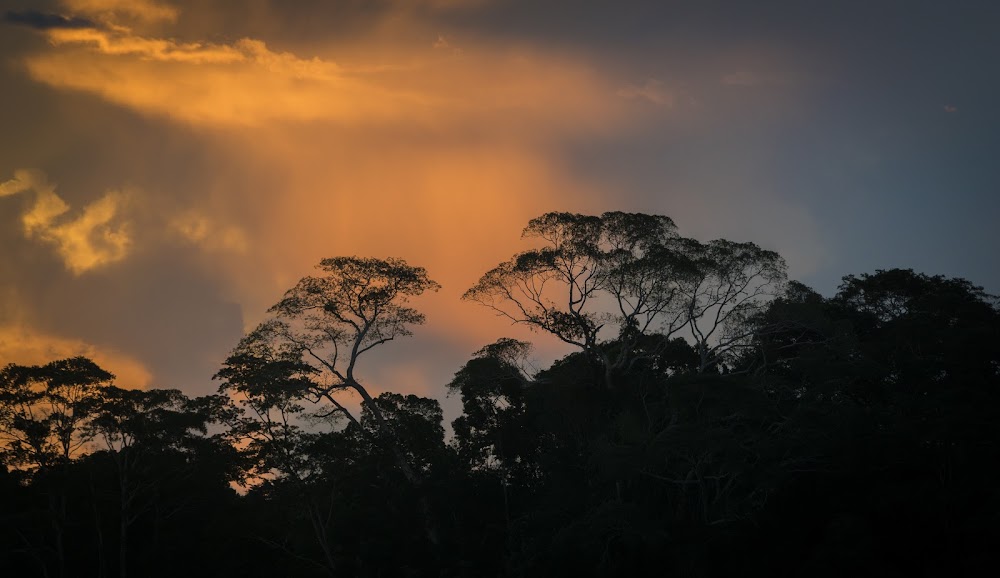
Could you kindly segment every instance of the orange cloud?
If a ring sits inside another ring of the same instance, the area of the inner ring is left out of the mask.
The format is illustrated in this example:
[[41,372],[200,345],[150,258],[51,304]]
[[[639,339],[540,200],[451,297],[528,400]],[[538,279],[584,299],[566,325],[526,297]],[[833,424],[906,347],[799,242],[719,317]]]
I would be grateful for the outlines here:
[[405,107],[397,98],[387,99],[362,83],[338,74],[336,64],[317,60],[303,60],[286,53],[273,53],[262,42],[245,39],[232,45],[182,44],[167,40],[118,35],[92,30],[53,31],[49,36],[56,46],[69,45],[72,49],[30,57],[26,63],[29,72],[36,80],[58,87],[95,93],[114,103],[146,113],[170,117],[193,124],[252,126],[275,120],[311,121],[398,116]]
[[[612,84],[570,53],[545,53],[521,46],[500,46],[463,38],[463,50],[456,54],[447,36],[432,34],[418,50],[379,37],[362,41],[347,52],[360,54],[370,45],[379,55],[358,57],[349,65],[340,65],[327,57],[307,57],[273,50],[260,40],[245,39],[229,44],[180,42],[164,38],[146,38],[119,28],[111,30],[54,30],[48,34],[53,49],[26,59],[30,76],[51,86],[88,92],[127,108],[206,129],[213,141],[272,186],[237,190],[222,187],[206,193],[201,204],[169,220],[168,227],[175,237],[202,249],[207,268],[228,279],[235,299],[246,306],[248,325],[257,321],[264,310],[321,258],[339,254],[401,256],[426,267],[447,289],[429,304],[435,332],[470,312],[457,298],[485,270],[509,256],[526,221],[542,212],[566,208],[568,203],[581,210],[600,195],[561,168],[550,145],[554,138],[619,129],[628,113]],[[453,323],[480,345],[496,337],[488,323]],[[666,105],[670,95],[654,80],[641,87],[642,97]],[[342,47],[319,49],[320,53],[337,53]]]
[[77,356],[84,356],[93,360],[100,366],[116,375],[116,384],[122,387],[133,388],[147,388],[152,380],[152,375],[142,363],[135,359],[105,347],[98,347],[80,340],[50,335],[36,331],[24,325],[15,323],[0,325],[0,362],[27,365],[43,364],[54,360]]
[[[202,126],[260,126],[277,121],[323,121],[349,125],[378,123],[405,124],[432,128],[496,125],[495,118],[503,118],[508,128],[519,123],[578,131],[613,125],[617,113],[612,90],[585,65],[564,56],[546,55],[528,50],[481,46],[459,51],[440,51],[428,46],[416,54],[411,47],[397,47],[391,56],[397,64],[342,67],[326,57],[303,58],[289,52],[274,51],[261,40],[245,38],[230,44],[186,42],[139,36],[124,28],[107,29],[55,29],[45,32],[54,49],[28,57],[24,63],[32,78],[55,87],[94,93],[109,101],[134,110]],[[661,104],[667,102],[668,95],[649,84],[637,94]],[[450,45],[442,35],[434,46]]]
[[55,191],[55,186],[49,184],[43,172],[30,170],[18,170],[13,179],[0,184],[0,197],[31,191],[35,193],[34,203],[21,217],[25,235],[29,239],[36,238],[55,246],[67,269],[77,275],[125,259],[132,241],[128,224],[123,222],[120,217],[126,197],[122,192],[111,191],[84,207],[81,213],[74,218],[65,218],[71,207]]
[[[619,83],[602,77],[578,54],[499,44],[463,36],[459,54],[449,37],[398,19],[367,38],[340,45],[275,49],[259,40],[246,39],[230,43],[184,42],[116,27],[48,32],[51,47],[23,61],[31,77],[54,88],[86,92],[125,109],[186,126],[221,160],[211,174],[199,175],[204,189],[178,213],[170,206],[164,222],[169,239],[198,249],[197,260],[207,274],[223,282],[227,298],[240,304],[248,329],[263,319],[266,309],[323,257],[340,255],[397,256],[424,267],[445,288],[414,303],[429,319],[409,345],[393,344],[387,355],[430,341],[470,353],[504,335],[536,341],[538,356],[551,359],[566,349],[542,335],[531,334],[460,298],[482,273],[522,248],[518,235],[528,220],[550,210],[600,212],[606,194],[575,176],[563,162],[558,146],[564,139],[602,135],[623,129],[643,108],[626,101],[638,98],[669,108],[673,97],[660,83],[651,80],[622,94]],[[390,388],[413,386],[424,394],[445,382],[439,375],[455,369],[423,357],[398,372],[372,376],[373,385]]]
[[195,64],[239,62],[251,57],[260,50],[251,43],[244,48],[240,43],[235,46],[195,43],[180,43],[172,40],[140,37],[129,33],[115,32],[90,28],[61,28],[48,31],[47,35],[53,46],[72,45],[76,44],[91,48],[97,53],[113,56],[134,56],[144,60],[185,62]]
[[151,0],[63,0],[62,4],[69,10],[73,12],[106,19],[113,19],[123,17],[149,23],[158,22],[175,22],[179,13],[176,8]]
[[222,225],[206,216],[195,211],[188,211],[174,217],[168,224],[168,229],[185,242],[199,247],[210,252],[222,251],[227,252],[245,253],[249,246],[249,240],[246,232],[239,227],[231,225]]

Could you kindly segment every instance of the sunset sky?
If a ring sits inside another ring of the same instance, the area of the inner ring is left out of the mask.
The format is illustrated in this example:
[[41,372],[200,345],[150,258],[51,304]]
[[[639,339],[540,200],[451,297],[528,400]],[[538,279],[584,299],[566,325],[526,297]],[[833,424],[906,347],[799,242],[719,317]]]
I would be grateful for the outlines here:
[[[215,390],[211,377],[243,332],[324,256],[400,257],[425,268],[444,289],[417,302],[429,322],[405,343],[392,343],[361,374],[376,391],[386,388],[442,397],[448,380],[474,350],[505,335],[525,336],[481,307],[458,298],[483,272],[525,247],[518,237],[528,219],[553,210],[589,213],[617,210],[669,214],[685,236],[753,241],[786,257],[791,276],[830,296],[842,275],[898,266],[965,278],[1000,293],[1000,3],[989,1],[652,1],[592,2],[576,0],[60,0],[0,0],[0,363],[37,363],[75,354],[90,355],[128,387],[176,387],[195,395]],[[564,351],[536,336],[540,360]]]

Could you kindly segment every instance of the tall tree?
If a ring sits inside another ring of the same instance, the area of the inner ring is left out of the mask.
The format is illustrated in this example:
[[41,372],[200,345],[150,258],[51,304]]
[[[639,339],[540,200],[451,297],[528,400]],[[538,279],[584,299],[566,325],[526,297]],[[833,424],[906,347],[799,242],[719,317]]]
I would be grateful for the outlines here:
[[[362,432],[371,431],[394,457],[396,467],[414,487],[421,487],[422,475],[412,462],[385,409],[363,384],[358,371],[360,359],[376,347],[411,334],[414,326],[424,323],[425,316],[409,305],[410,299],[440,288],[421,267],[410,266],[404,260],[349,257],[324,258],[318,266],[321,275],[302,278],[269,312],[274,315],[245,337],[233,352],[216,377],[224,380],[223,389],[236,394],[257,422],[253,444],[267,460],[265,467],[301,482],[311,466],[299,450],[307,445],[301,442],[309,435],[300,429],[304,403],[314,407],[307,417],[317,420],[343,419]],[[310,515],[329,568],[332,572],[334,564],[318,511]],[[425,515],[427,538],[436,544],[438,537],[424,493],[420,502]],[[350,412],[344,392],[359,395],[363,411],[372,420],[362,419]]]
[[10,364],[0,370],[0,440],[3,460],[7,465],[44,477],[48,486],[48,514],[50,518],[58,575],[66,575],[66,561],[64,538],[67,513],[67,491],[56,470],[63,469],[91,438],[86,425],[91,417],[91,401],[102,386],[110,383],[114,376],[85,357],[74,357],[51,362],[42,366],[25,366]]
[[719,240],[704,244],[679,236],[672,220],[665,216],[611,211],[598,216],[551,212],[530,221],[521,237],[541,240],[543,247],[522,252],[483,275],[462,297],[480,303],[514,322],[554,335],[563,342],[577,347],[602,366],[608,386],[616,373],[627,369],[638,360],[657,356],[659,349],[650,345],[649,335],[656,334],[661,347],[668,347],[672,337],[687,328],[700,354],[700,372],[715,367],[725,353],[747,341],[757,330],[749,325],[754,313],[779,290],[785,274],[785,263],[777,254],[750,244]]
[[[634,342],[643,334],[654,331],[669,337],[683,326],[676,285],[679,276],[686,274],[688,263],[673,247],[679,238],[674,223],[666,216],[611,212],[598,216],[564,213],[548,213],[530,221],[522,234],[523,238],[540,240],[544,246],[520,253],[486,273],[462,297],[484,305],[515,323],[552,334],[563,342],[577,347],[600,363],[610,384],[613,373],[626,367],[633,359]],[[612,352],[600,334],[615,330],[623,345]]]
[[776,252],[763,249],[751,242],[739,243],[721,239],[703,243],[686,238],[679,246],[691,264],[690,273],[678,281],[678,292],[685,314],[685,323],[699,358],[699,373],[721,364],[729,354],[752,345],[753,338],[766,328],[760,322],[769,304],[783,293],[786,280],[786,263]]
[[83,356],[50,362],[42,366],[23,366],[10,364],[0,370],[0,439],[3,443],[4,458],[9,465],[20,468],[36,469],[67,461],[89,440],[89,433],[84,426],[89,418],[90,401],[103,385],[109,384],[114,376]]

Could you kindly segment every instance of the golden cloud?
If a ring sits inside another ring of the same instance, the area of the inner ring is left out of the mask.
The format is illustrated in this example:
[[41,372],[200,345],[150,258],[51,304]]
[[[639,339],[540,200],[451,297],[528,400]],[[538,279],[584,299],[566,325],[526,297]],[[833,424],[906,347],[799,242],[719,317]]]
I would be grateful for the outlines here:
[[242,40],[233,45],[180,44],[165,40],[113,36],[100,30],[56,32],[52,37],[56,44],[78,44],[84,49],[37,56],[27,59],[28,72],[37,80],[58,87],[95,93],[112,102],[143,112],[172,118],[196,125],[256,126],[275,120],[307,121],[332,120],[351,122],[363,119],[400,117],[418,105],[405,95],[392,95],[354,79],[337,74],[335,64],[318,60],[301,60],[290,54],[272,52],[260,41]]
[[63,0],[62,4],[70,11],[104,19],[113,19],[120,17],[135,19],[141,22],[175,22],[179,13],[176,8],[150,0]]
[[[616,130],[628,109],[616,95],[615,85],[599,77],[585,62],[567,53],[545,53],[522,46],[500,46],[464,38],[457,54],[448,36],[429,32],[421,46],[402,46],[382,36],[345,48],[356,58],[348,67],[325,57],[309,57],[273,50],[260,40],[244,39],[230,44],[184,43],[164,38],[146,38],[118,28],[48,31],[52,50],[29,57],[25,64],[32,77],[51,86],[91,93],[129,109],[213,130],[213,141],[240,158],[238,164],[279,188],[206,191],[203,204],[168,221],[172,235],[205,251],[208,267],[233,285],[233,298],[246,306],[248,324],[322,257],[340,254],[399,255],[428,268],[446,286],[445,297],[431,299],[441,327],[456,314],[457,297],[485,270],[515,251],[519,231],[529,219],[551,209],[583,208],[600,195],[567,174],[552,157],[551,138]],[[420,26],[396,21],[376,35],[406,36],[391,26]],[[488,341],[490,337],[479,324],[462,329]],[[346,47],[318,48],[326,55]],[[261,283],[262,272],[274,283]]]
[[80,340],[50,335],[34,330],[22,324],[14,323],[0,325],[0,360],[4,363],[16,363],[22,365],[44,364],[54,360],[77,356],[84,356],[91,359],[100,366],[116,375],[116,384],[122,387],[143,389],[149,386],[152,380],[152,374],[140,361],[106,347],[98,347]]
[[[459,297],[482,273],[522,248],[518,235],[528,220],[552,209],[600,213],[608,196],[572,174],[554,145],[568,137],[590,136],[619,130],[637,109],[618,94],[620,84],[601,77],[580,55],[460,38],[460,51],[451,36],[395,19],[393,23],[349,44],[278,50],[259,40],[245,39],[230,43],[187,42],[115,28],[47,31],[52,46],[24,61],[31,78],[56,88],[85,92],[132,111],[198,128],[196,133],[221,160],[199,179],[204,185],[193,205],[163,221],[171,238],[198,248],[205,272],[224,283],[227,298],[241,304],[248,329],[263,319],[266,309],[323,257],[341,255],[396,256],[425,267],[445,289],[414,304],[428,315],[428,325],[419,332],[432,341],[471,352],[503,335],[537,340],[539,356],[566,352],[564,346],[517,328]],[[411,363],[404,371],[373,378],[373,384],[393,387],[409,378],[411,387],[425,393],[442,384],[439,366],[417,369]],[[648,93],[665,104],[668,93],[659,85],[639,86]]]
[[126,201],[126,194],[111,190],[99,199],[85,206],[80,214],[74,218],[65,218],[71,207],[55,191],[55,186],[49,183],[45,175],[37,170],[17,170],[13,179],[0,184],[0,197],[31,191],[35,193],[34,203],[21,217],[25,235],[28,239],[35,238],[54,245],[68,270],[77,275],[125,259],[132,241],[128,225],[121,220],[122,208]]
[[226,252],[245,253],[249,247],[249,241],[247,235],[241,228],[231,225],[222,225],[203,214],[193,211],[187,211],[171,219],[168,224],[168,229],[185,242],[211,252],[222,251]]
[[230,44],[179,42],[171,39],[142,37],[124,28],[92,29],[54,29],[46,32],[54,50],[28,57],[24,63],[33,79],[55,87],[94,93],[109,101],[143,113],[166,117],[196,125],[225,126],[259,126],[275,121],[325,121],[348,125],[377,123],[414,124],[429,128],[478,126],[507,127],[519,120],[525,125],[589,130],[610,124],[615,115],[614,91],[597,78],[588,67],[567,57],[545,55],[527,50],[480,46],[458,51],[440,51],[428,46],[416,52],[410,47],[398,47],[391,57],[403,64],[343,67],[324,57],[302,58],[292,53],[271,50],[263,41],[246,38]]
[[147,38],[126,33],[85,28],[79,29],[61,28],[48,31],[47,36],[54,46],[77,44],[89,47],[99,53],[112,56],[134,56],[145,60],[185,62],[194,64],[213,63],[226,63],[243,61],[255,51],[253,45],[244,50],[240,50],[240,45],[234,46],[194,43],[179,43],[175,41],[163,39]]

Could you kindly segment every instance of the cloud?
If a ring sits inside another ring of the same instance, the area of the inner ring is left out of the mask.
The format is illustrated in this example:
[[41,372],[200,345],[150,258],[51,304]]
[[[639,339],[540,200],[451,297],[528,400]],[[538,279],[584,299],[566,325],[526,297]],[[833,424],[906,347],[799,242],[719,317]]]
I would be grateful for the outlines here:
[[96,24],[92,21],[84,18],[63,16],[58,14],[48,13],[31,10],[24,11],[7,11],[2,20],[12,24],[24,26],[41,30],[94,28]]
[[108,192],[101,198],[85,206],[82,212],[77,218],[68,220],[58,224],[42,223],[28,230],[29,234],[54,244],[68,269],[76,275],[106,265],[122,260],[127,256],[131,240],[128,225],[120,222],[119,218],[122,207],[126,201],[126,195],[119,192]]
[[[246,38],[230,43],[182,42],[168,38],[140,36],[124,28],[106,29],[59,29],[46,31],[52,49],[28,56],[24,63],[31,78],[51,86],[95,94],[108,101],[139,112],[206,127],[257,127],[278,122],[323,122],[354,126],[366,124],[432,127],[448,126],[467,131],[469,126],[490,126],[505,129],[526,125],[537,134],[539,126],[577,131],[612,125],[616,107],[607,99],[608,89],[586,65],[569,57],[546,55],[526,49],[482,45],[462,47],[462,58],[441,58],[440,51],[426,47],[415,53],[411,46],[392,46],[390,40],[378,49],[389,51],[390,64],[341,66],[327,57],[301,57],[294,53],[274,50],[261,40]],[[650,83],[638,93],[655,102],[667,103],[670,96]],[[447,45],[453,56],[456,49],[442,36],[437,46]]]
[[146,23],[165,22],[176,22],[179,13],[174,7],[150,0],[63,0],[62,3],[65,7],[73,12],[86,14],[95,17],[106,19],[124,18],[131,19]]
[[49,183],[43,172],[32,170],[17,170],[13,179],[0,183],[0,197],[32,191],[36,194],[33,203],[22,215],[21,219],[26,238],[39,240],[54,245],[66,268],[76,275],[125,259],[132,241],[128,223],[122,222],[121,213],[127,199],[124,193],[112,191],[85,206],[75,218],[66,218],[71,208],[55,191],[55,186]]
[[147,388],[152,380],[152,375],[145,365],[134,358],[107,347],[99,347],[81,340],[51,335],[39,332],[19,323],[0,324],[0,364],[13,363],[24,365],[44,364],[54,360],[77,356],[84,356],[90,358],[103,368],[115,374],[117,386],[130,388]]
[[621,97],[630,100],[644,100],[659,106],[673,107],[674,101],[674,96],[670,92],[666,90],[662,82],[652,78],[647,80],[641,85],[630,84],[618,90],[617,94]]
[[169,230],[186,243],[193,245],[210,252],[224,252],[245,253],[248,249],[250,244],[247,234],[239,227],[231,225],[221,225],[209,217],[194,211],[188,211],[173,218],[168,224]]
[[[639,85],[634,96],[616,96],[619,83],[601,74],[584,52],[506,40],[462,30],[460,58],[447,24],[390,18],[343,38],[330,34],[320,38],[223,41],[272,25],[268,9],[253,16],[255,26],[226,25],[219,13],[219,36],[206,36],[193,4],[169,30],[141,26],[47,31],[48,43],[22,61],[31,78],[55,90],[56,97],[97,111],[115,139],[97,136],[103,164],[85,169],[103,178],[132,182],[144,193],[128,205],[133,258],[103,274],[75,278],[63,293],[35,300],[34,309],[44,309],[44,301],[63,301],[65,312],[46,319],[47,326],[118,347],[142,359],[154,372],[154,384],[202,384],[237,338],[240,323],[251,328],[296,280],[310,273],[321,258],[338,255],[397,256],[426,268],[445,288],[414,303],[429,319],[418,336],[390,348],[363,373],[373,384],[431,391],[445,382],[469,353],[505,334],[537,341],[542,355],[566,352],[540,334],[529,334],[458,298],[482,273],[520,249],[519,233],[528,220],[552,209],[599,213],[600,185],[578,176],[561,145],[574,138],[619,134],[631,119],[663,109],[635,105],[631,97],[668,107],[673,98],[657,80]],[[418,351],[426,369],[380,375],[408,351]],[[197,152],[170,153],[172,142],[198,142]],[[225,312],[225,330],[209,331],[200,326]],[[400,13],[427,14],[400,1]],[[75,213],[68,209],[51,219],[56,223]],[[192,334],[214,336],[194,343]],[[436,50],[432,45],[440,30],[442,42]],[[75,209],[84,203],[66,196]]]
[[165,62],[184,62],[194,64],[205,64],[239,62],[248,60],[260,55],[266,56],[267,51],[265,47],[242,41],[234,46],[197,43],[181,43],[166,39],[152,39],[121,32],[92,29],[51,31],[49,35],[50,42],[55,46],[76,44],[88,46],[98,53],[113,56],[134,56],[146,60]]
[[958,110],[957,106],[951,105],[945,105],[943,108],[946,113],[956,113]]
[[34,56],[27,61],[28,72],[37,80],[54,86],[95,93],[110,101],[143,112],[166,116],[197,125],[255,126],[277,120],[302,121],[395,118],[421,105],[418,100],[404,95],[387,93],[362,81],[341,75],[336,64],[318,59],[301,59],[289,53],[272,52],[262,41],[244,39],[232,44],[179,43],[171,40],[147,38],[95,30],[63,31],[50,33],[50,38],[55,46],[74,45],[84,49]]
[[4,182],[0,182],[0,198],[30,190],[40,182],[44,181],[44,175],[36,171],[24,170],[14,172],[16,176],[12,179]]

